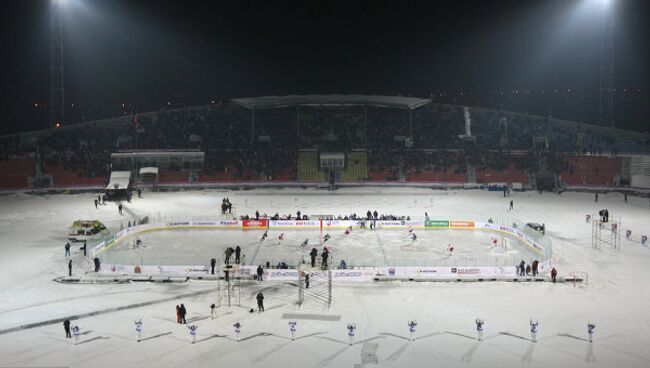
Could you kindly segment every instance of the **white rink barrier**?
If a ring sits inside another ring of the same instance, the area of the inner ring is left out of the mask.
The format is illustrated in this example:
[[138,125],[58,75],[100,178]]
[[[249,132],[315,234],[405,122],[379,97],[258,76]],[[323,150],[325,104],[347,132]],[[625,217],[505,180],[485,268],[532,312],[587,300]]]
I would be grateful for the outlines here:
[[381,267],[375,268],[378,276],[382,276],[398,278],[436,279],[463,278],[474,278],[505,277],[516,276],[516,268],[514,265],[507,267]]
[[[375,277],[380,276],[398,279],[416,279],[420,280],[498,278],[517,277],[516,266],[508,267],[375,267],[359,269],[332,269],[332,282],[372,282]],[[102,273],[116,275],[135,275],[139,274],[146,275],[191,276],[205,276],[210,274],[210,268],[206,266],[141,266],[108,264],[102,266]],[[263,281],[298,281],[300,271],[296,269],[264,269]],[[241,277],[245,279],[253,279],[256,274],[257,266],[240,266],[237,272],[233,271],[232,277]],[[223,269],[221,272],[219,276],[223,276]]]
[[[258,230],[273,228],[282,229],[320,229],[324,230],[357,227],[364,221],[368,227],[370,221],[356,220],[263,220],[227,220],[205,221],[184,220],[172,221],[162,224],[149,224],[134,226],[123,230],[91,249],[90,253],[92,257],[99,255],[126,238],[145,232],[165,230],[194,228],[198,229],[219,228],[227,229]],[[515,265],[507,267],[372,267],[360,269],[336,269],[332,271],[334,281],[371,281],[375,276],[427,279],[506,277],[516,276],[517,271]],[[436,220],[418,221],[396,220],[375,220],[374,222],[378,229],[406,229],[410,228],[439,229],[475,229],[502,232],[516,236],[537,253],[544,256],[545,248],[518,229],[496,224],[459,220]],[[102,264],[102,272],[114,274],[132,274],[136,273],[162,275],[208,275],[210,270],[208,265],[185,266],[181,265],[166,266]],[[271,281],[298,281],[298,269],[264,269],[264,279]],[[240,266],[238,276],[252,279],[256,272],[257,266]],[[538,269],[540,273],[549,272],[553,266],[550,257],[539,262]]]

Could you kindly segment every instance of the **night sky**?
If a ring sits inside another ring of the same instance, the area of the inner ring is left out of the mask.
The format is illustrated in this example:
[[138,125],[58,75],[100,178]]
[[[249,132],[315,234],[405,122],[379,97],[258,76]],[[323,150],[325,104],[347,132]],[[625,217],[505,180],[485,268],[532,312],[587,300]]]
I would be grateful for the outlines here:
[[[604,0],[398,1],[273,1],[66,0],[64,5],[65,41],[66,124],[129,113],[156,110],[164,106],[190,106],[239,97],[293,94],[377,94],[431,97],[436,101],[506,109],[593,123],[597,119],[601,25]],[[0,21],[2,45],[0,111],[0,130],[4,133],[48,127],[49,79],[49,16],[51,1],[15,0],[4,3]],[[609,0],[615,21],[615,115],[618,127],[648,131],[650,73],[650,0]]]

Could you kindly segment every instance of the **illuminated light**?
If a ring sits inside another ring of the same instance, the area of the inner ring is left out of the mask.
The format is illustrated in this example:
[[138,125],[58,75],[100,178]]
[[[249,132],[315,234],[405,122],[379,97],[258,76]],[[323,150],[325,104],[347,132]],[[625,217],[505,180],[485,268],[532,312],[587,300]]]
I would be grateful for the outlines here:
[[58,122],[55,124],[55,128],[60,128],[61,126],[60,122]]

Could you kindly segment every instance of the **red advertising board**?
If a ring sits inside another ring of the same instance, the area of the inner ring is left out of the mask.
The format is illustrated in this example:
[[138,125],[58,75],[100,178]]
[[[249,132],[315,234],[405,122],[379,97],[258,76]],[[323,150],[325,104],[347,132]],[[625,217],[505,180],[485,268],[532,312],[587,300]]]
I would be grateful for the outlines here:
[[450,227],[461,228],[473,228],[475,225],[473,221],[450,221],[449,225]]
[[268,220],[264,219],[260,219],[262,220],[242,220],[242,228],[245,229],[266,229],[268,225]]

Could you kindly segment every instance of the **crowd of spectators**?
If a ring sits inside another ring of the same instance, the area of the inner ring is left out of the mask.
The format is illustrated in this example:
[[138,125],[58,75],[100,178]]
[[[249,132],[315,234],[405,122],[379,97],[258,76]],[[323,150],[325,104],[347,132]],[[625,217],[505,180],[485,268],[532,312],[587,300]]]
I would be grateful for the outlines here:
[[328,220],[332,221],[337,220],[352,220],[357,221],[366,220],[382,220],[405,221],[409,221],[411,220],[409,216],[386,214],[380,213],[376,210],[372,211],[368,209],[365,216],[354,213],[346,215],[330,216],[309,216],[298,211],[296,212],[295,217],[293,214],[281,215],[277,212],[273,215],[269,215],[266,213],[261,213],[257,210],[254,215],[243,214],[238,218],[241,220],[246,220],[253,219],[258,220],[262,219],[273,220]]
[[[199,174],[227,173],[240,180],[273,180],[278,177],[291,179],[296,177],[298,148],[347,151],[357,148],[366,148],[369,172],[381,173],[387,180],[400,180],[421,172],[443,172],[466,173],[468,164],[478,169],[506,170],[513,165],[522,170],[537,170],[540,161],[535,152],[541,148],[548,153],[544,164],[554,173],[570,170],[562,154],[584,154],[615,155],[619,152],[646,152],[650,150],[650,138],[646,135],[590,125],[504,111],[470,108],[472,140],[461,138],[465,131],[465,116],[463,106],[432,104],[421,107],[411,113],[407,110],[358,106],[337,108],[309,107],[262,110],[253,112],[237,105],[227,103],[171,110],[166,110],[92,122],[40,132],[24,133],[0,137],[0,155],[5,158],[38,153],[44,172],[53,167],[63,167],[89,177],[108,176],[110,169],[110,154],[119,150],[159,150],[163,149],[198,150],[205,152],[205,160]],[[533,145],[536,137],[541,137],[548,147]]]

